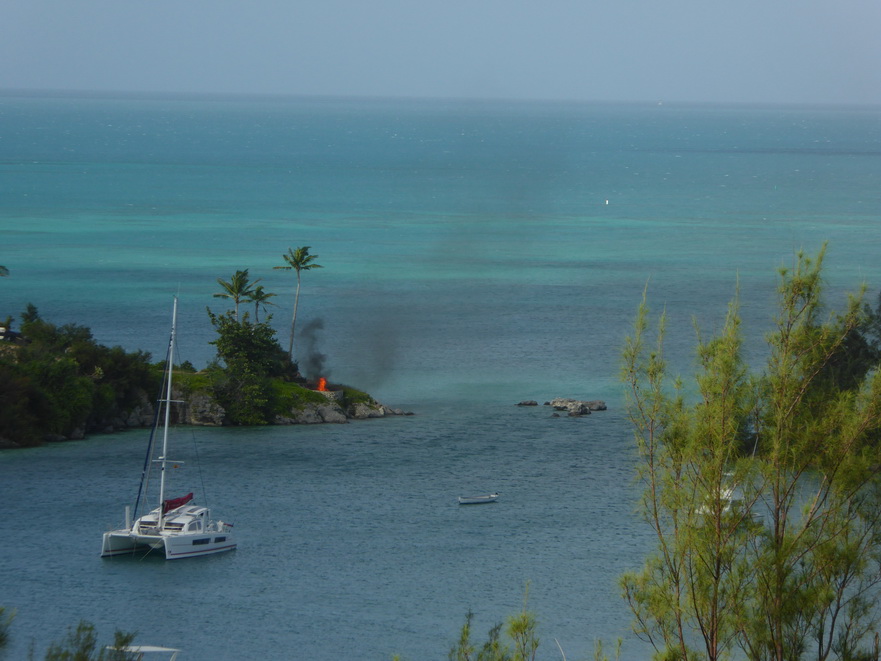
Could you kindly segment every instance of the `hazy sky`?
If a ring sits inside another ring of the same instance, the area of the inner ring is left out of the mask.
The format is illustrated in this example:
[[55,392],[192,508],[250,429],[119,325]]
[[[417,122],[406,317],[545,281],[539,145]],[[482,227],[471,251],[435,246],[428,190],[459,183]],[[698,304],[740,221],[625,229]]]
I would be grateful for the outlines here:
[[608,101],[659,101],[881,104],[881,0],[0,0],[0,89],[243,93],[315,95],[570,99]]

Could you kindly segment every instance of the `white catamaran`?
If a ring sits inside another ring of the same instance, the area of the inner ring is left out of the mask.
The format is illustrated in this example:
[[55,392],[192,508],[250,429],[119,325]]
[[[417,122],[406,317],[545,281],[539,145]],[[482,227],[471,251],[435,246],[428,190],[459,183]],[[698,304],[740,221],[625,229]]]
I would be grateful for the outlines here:
[[[132,522],[130,509],[127,505],[125,528],[104,532],[101,556],[106,557],[127,554],[143,554],[153,550],[164,552],[166,559],[176,559],[213,554],[236,549],[236,544],[231,524],[210,519],[210,509],[192,504],[193,492],[179,498],[165,499],[167,465],[174,462],[168,458],[168,439],[172,390],[172,370],[175,340],[177,312],[177,300],[175,297],[172,318],[172,326],[166,362],[165,381],[163,385],[164,399],[159,400],[159,410],[150,439],[134,512],[136,516],[142,499],[146,494],[151,462],[159,466],[159,506]],[[160,456],[153,458],[154,439],[160,424],[162,418],[162,443]]]

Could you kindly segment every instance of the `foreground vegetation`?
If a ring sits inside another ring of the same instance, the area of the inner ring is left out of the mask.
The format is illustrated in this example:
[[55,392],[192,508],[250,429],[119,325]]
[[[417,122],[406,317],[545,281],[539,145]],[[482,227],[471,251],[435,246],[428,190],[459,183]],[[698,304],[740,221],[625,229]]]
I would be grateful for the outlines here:
[[[112,644],[99,646],[95,626],[87,621],[81,620],[75,628],[69,628],[63,640],[51,643],[43,657],[43,661],[139,661],[140,655],[125,649],[133,645],[135,634],[116,630]],[[0,606],[0,655],[10,639],[14,613],[7,613],[4,607]],[[33,661],[37,658],[32,644],[27,661]]]
[[634,632],[654,647],[656,660],[727,659],[736,653],[755,661],[878,659],[879,593],[881,566],[881,373],[878,369],[878,314],[864,306],[861,294],[851,297],[844,311],[830,314],[823,305],[822,250],[815,260],[801,255],[792,270],[782,270],[776,330],[768,337],[768,361],[762,370],[750,369],[743,360],[741,323],[736,300],[732,302],[722,330],[715,337],[697,339],[698,368],[693,394],[669,375],[664,359],[664,316],[660,317],[651,338],[646,302],[641,305],[634,330],[625,347],[623,377],[630,391],[629,413],[633,422],[640,462],[639,477],[645,489],[639,509],[656,535],[656,547],[641,568],[621,578],[622,590],[634,614]]

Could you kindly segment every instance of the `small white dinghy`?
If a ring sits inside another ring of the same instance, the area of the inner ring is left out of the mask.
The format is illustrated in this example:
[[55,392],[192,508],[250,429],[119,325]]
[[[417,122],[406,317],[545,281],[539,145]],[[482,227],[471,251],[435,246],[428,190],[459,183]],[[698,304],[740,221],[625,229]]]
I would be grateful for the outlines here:
[[136,661],[145,661],[149,658],[159,660],[160,657],[169,661],[176,661],[177,657],[181,650],[178,649],[147,645],[134,645],[125,647],[114,647],[110,646],[105,649],[120,652],[133,656]]
[[461,505],[469,505],[493,503],[497,501],[499,494],[497,493],[492,493],[490,494],[477,496],[463,497],[462,496],[458,497],[458,503]]

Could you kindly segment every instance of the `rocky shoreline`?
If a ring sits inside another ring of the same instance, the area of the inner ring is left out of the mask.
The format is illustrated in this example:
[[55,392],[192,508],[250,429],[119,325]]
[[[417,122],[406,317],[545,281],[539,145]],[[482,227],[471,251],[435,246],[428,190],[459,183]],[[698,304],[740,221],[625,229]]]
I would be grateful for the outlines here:
[[[297,408],[293,408],[284,415],[276,415],[271,425],[345,424],[352,420],[363,420],[397,416],[410,416],[414,413],[390,407],[372,400],[346,404],[341,391],[330,391],[321,393],[325,396],[326,402],[306,402]],[[141,392],[140,401],[132,409],[89,429],[77,428],[67,434],[52,434],[44,437],[42,441],[49,443],[82,440],[91,434],[111,433],[131,429],[151,427],[154,423],[155,407],[146,394]],[[171,420],[175,424],[220,427],[225,425],[226,412],[209,393],[198,392],[187,395],[176,390],[173,395],[174,400],[183,402],[183,406],[172,408]],[[12,440],[0,437],[0,449],[12,449],[22,447]]]
[[[283,415],[276,415],[271,424],[278,425],[345,424],[353,420],[363,420],[397,416],[410,416],[414,413],[390,407],[371,399],[366,402],[346,403],[342,392],[338,391],[323,392],[326,402],[307,402]],[[88,434],[117,432],[128,429],[151,427],[153,423],[156,409],[143,392],[139,403],[129,411],[88,430],[77,428],[67,435],[57,434],[48,435],[43,440],[50,443],[84,439]],[[173,396],[184,405],[172,413],[172,422],[179,424],[220,427],[225,425],[226,412],[209,393],[198,392],[187,395],[176,391]],[[543,403],[554,410],[552,416],[557,417],[564,413],[569,417],[578,417],[608,409],[603,400],[579,400],[571,398],[556,398]],[[0,437],[0,449],[9,449],[21,447],[16,442]],[[536,407],[540,404],[534,400],[524,400],[515,405],[521,407]]]
[[[371,399],[367,402],[358,402],[346,405],[342,391],[323,391],[326,402],[307,402],[298,408],[293,408],[284,415],[275,415],[272,425],[324,424],[344,424],[352,420],[362,420],[399,415],[414,415],[399,409],[392,408]],[[225,410],[207,393],[196,393],[188,398],[182,423],[203,426],[223,426],[225,418]]]

